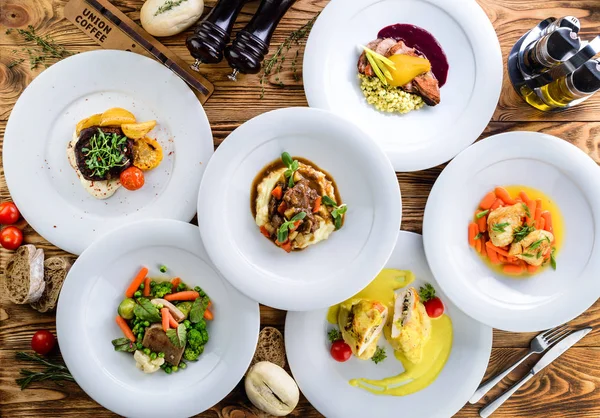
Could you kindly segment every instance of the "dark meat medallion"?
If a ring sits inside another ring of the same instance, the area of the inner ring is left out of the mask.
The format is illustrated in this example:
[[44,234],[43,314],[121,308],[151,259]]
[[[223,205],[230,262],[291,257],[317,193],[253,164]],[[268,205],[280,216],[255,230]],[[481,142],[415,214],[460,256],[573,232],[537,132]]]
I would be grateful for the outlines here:
[[318,229],[319,224],[315,219],[313,213],[313,209],[315,201],[319,196],[316,190],[310,187],[309,181],[303,179],[296,183],[293,187],[286,190],[283,196],[283,200],[286,204],[287,208],[295,210],[292,216],[304,211],[306,215],[299,230],[301,232],[314,232]]
[[94,135],[98,134],[99,129],[107,136],[116,134],[122,137],[125,136],[119,127],[101,127],[95,126],[82,130],[74,150],[78,168],[84,178],[90,181],[100,181],[119,178],[120,173],[132,165],[133,155],[133,140],[128,138],[121,153],[123,157],[121,161],[125,165],[111,168],[104,176],[94,175],[94,170],[89,168],[86,163],[86,152],[82,151],[85,148],[90,149],[90,142]]

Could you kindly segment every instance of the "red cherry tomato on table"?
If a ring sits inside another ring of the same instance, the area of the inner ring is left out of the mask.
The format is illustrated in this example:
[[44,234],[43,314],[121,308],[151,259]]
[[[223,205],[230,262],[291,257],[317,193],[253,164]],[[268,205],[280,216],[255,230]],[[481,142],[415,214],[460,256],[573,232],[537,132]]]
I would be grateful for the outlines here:
[[444,306],[442,302],[438,297],[434,297],[424,303],[425,308],[427,313],[430,318],[436,318],[440,316],[444,313]]
[[32,338],[31,342],[31,346],[34,351],[39,354],[44,355],[49,353],[54,347],[56,343],[56,339],[53,334],[46,330],[40,330],[35,333]]
[[344,362],[348,360],[352,355],[352,351],[350,346],[342,340],[338,340],[333,343],[331,347],[330,352],[332,356],[336,361],[340,362]]
[[9,250],[16,250],[21,244],[23,240],[23,236],[22,231],[18,228],[13,226],[9,226],[4,228],[0,231],[0,245],[5,248]]
[[19,220],[20,214],[16,206],[13,202],[4,202],[0,204],[0,224],[6,224],[4,225],[13,224]]
[[120,181],[123,186],[128,190],[132,191],[140,189],[144,185],[145,181],[143,172],[139,168],[132,166],[123,171],[120,175]]

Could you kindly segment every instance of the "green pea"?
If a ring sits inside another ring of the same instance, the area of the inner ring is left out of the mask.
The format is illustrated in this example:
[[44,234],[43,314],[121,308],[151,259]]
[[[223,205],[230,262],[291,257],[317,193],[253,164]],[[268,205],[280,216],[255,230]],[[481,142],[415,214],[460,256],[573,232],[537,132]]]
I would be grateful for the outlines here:
[[155,281],[151,281],[150,284],[151,287],[155,287],[156,286],[156,282]]
[[136,346],[138,350],[142,350],[143,349],[143,345],[142,344],[138,342],[136,345]]
[[184,283],[180,283],[177,288],[177,291],[182,291],[186,289],[186,285]]
[[147,327],[150,325],[149,321],[144,321],[143,324],[146,328]]
[[167,271],[167,267],[165,265],[161,265],[159,269],[161,273],[165,273]]
[[137,334],[137,339],[139,340],[143,340],[144,334],[141,332]]
[[162,309],[164,307],[163,304],[158,304],[156,305],[157,309]]
[[181,362],[179,366],[181,369],[185,369],[187,366],[187,364],[182,362]]
[[145,347],[143,351],[146,355],[150,355],[151,354],[151,350],[150,349],[146,347],[146,349]]
[[168,374],[171,374],[172,370],[170,367],[165,367],[164,371]]
[[139,285],[139,289],[141,290],[144,290],[145,286],[144,283],[142,283]]
[[142,295],[143,294],[139,291],[137,291],[134,293],[134,297],[136,298],[140,298]]
[[157,354],[154,352],[153,351],[150,355],[151,360],[155,360],[157,358]]
[[163,358],[165,357],[165,353],[163,352],[159,352],[158,355],[159,358]]
[[195,286],[194,289],[194,290],[199,293],[203,290],[198,286]]
[[172,370],[173,372],[177,372],[178,370],[178,366],[172,366]]

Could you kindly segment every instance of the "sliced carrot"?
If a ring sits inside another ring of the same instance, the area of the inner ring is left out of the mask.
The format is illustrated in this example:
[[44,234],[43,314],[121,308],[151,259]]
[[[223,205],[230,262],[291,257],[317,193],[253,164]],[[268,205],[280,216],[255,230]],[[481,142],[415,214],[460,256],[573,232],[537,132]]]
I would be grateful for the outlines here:
[[529,265],[528,263],[527,268],[527,272],[531,274],[533,274],[537,272],[539,268],[538,266]]
[[174,318],[170,312],[168,311],[167,313],[169,322],[169,326],[174,329],[176,329],[177,328],[179,324],[178,323]]
[[291,247],[291,243],[288,239],[285,243],[281,244],[278,245],[287,252],[290,253],[292,249]]
[[500,199],[496,199],[495,201],[490,208],[491,211],[498,209],[500,207],[502,207],[504,202]]
[[510,195],[507,190],[502,187],[496,187],[495,190],[495,195],[499,198],[507,205],[514,205],[516,202]]
[[284,213],[287,209],[287,205],[284,201],[279,205],[277,210],[279,214],[283,215]]
[[505,274],[514,275],[519,275],[523,273],[525,269],[522,265],[507,264],[505,265],[504,265],[502,269]]
[[168,301],[192,301],[196,299],[200,296],[198,292],[194,291],[181,291],[183,292],[179,292],[170,294],[164,296],[164,299]]
[[520,191],[519,194],[519,196],[524,203],[527,204],[532,201],[525,192],[526,191]]
[[280,200],[282,197],[282,188],[281,186],[277,186],[270,194],[278,200]]
[[486,244],[487,254],[491,263],[496,265],[501,263],[498,257],[498,254],[493,250],[489,249]]
[[496,199],[496,194],[492,191],[485,195],[483,199],[481,200],[479,205],[482,209],[486,210],[491,208]]
[[271,236],[271,235],[268,230],[267,230],[265,226],[261,226],[260,229],[261,232],[265,237],[270,238]]
[[535,227],[537,229],[542,229],[539,227],[540,223],[542,210],[542,200],[540,199],[536,199],[535,202],[536,206],[535,207],[534,217]]
[[127,289],[125,293],[125,296],[129,298],[133,297],[135,292],[137,291],[140,285],[144,280],[149,270],[145,267],[143,267],[138,273]]
[[322,197],[320,196],[318,196],[315,201],[314,205],[313,206],[313,213],[317,213],[320,209],[322,200]]
[[178,277],[175,278],[171,280],[173,290],[174,288],[175,290],[180,283],[181,283],[181,279]]
[[125,319],[118,315],[116,318],[116,322],[122,331],[126,338],[127,338],[131,341],[135,343],[136,339]]
[[485,257],[487,257],[487,249],[486,251],[487,246],[485,244],[486,242],[484,237],[481,237],[480,239],[481,243],[481,247],[480,254]]
[[504,263],[508,263],[508,258],[500,254],[498,254],[498,259],[499,259],[501,263],[506,264]]
[[293,226],[290,229],[290,231],[294,231],[299,227],[302,222],[302,220],[297,220],[299,221],[294,222]]
[[165,332],[170,328],[169,323],[169,318],[170,316],[168,308],[163,308],[159,311],[161,311],[162,321],[162,327]]
[[544,230],[553,233],[553,229],[551,213],[548,211],[543,211],[541,214],[542,217],[545,221]]
[[214,318],[214,316],[212,312],[207,308],[204,313],[203,317],[207,320],[213,320]]
[[490,241],[486,242],[487,249],[493,251],[504,257],[510,257],[507,251],[501,248],[497,247]]
[[546,229],[545,228],[545,222],[546,222],[544,218],[542,217],[540,218],[539,227],[537,227],[537,229],[542,230]]
[[479,233],[483,233],[486,232],[487,228],[487,218],[488,217],[484,216],[476,220],[478,227],[478,229]]
[[520,196],[524,203],[527,205],[529,213],[530,216],[526,216],[526,221],[528,225],[532,225],[533,223],[534,218],[536,209],[536,201],[529,198],[527,194],[524,191],[520,191]]
[[475,242],[475,250],[479,253],[481,253],[481,245],[482,247],[481,239],[476,239]]
[[468,231],[468,241],[470,246],[474,247],[475,245],[475,236],[477,235],[478,231],[478,226],[477,224],[473,222],[469,224]]
[[145,296],[150,296],[150,278],[145,278],[144,283],[144,287],[142,295]]

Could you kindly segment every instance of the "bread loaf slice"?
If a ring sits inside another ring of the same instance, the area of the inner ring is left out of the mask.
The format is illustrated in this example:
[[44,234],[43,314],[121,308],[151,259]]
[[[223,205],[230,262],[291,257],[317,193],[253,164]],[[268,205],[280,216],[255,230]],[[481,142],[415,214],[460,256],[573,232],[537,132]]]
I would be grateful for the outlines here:
[[5,268],[6,276],[4,282],[5,289],[9,299],[14,303],[19,304],[24,304],[37,301],[41,296],[45,288],[44,275],[44,253],[42,249],[37,249],[32,245],[21,245],[15,252],[9,260]]
[[42,295],[38,301],[31,303],[32,308],[42,313],[44,313],[55,309],[60,292],[64,281],[71,266],[71,264],[66,258],[60,257],[52,257],[45,260],[44,265],[44,272],[45,288]]
[[277,365],[283,368],[285,367],[286,361],[285,348],[283,336],[280,331],[272,327],[265,327],[260,331],[256,350],[253,358],[250,364],[249,368],[261,361],[268,361]]

